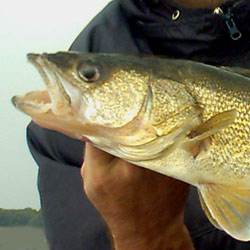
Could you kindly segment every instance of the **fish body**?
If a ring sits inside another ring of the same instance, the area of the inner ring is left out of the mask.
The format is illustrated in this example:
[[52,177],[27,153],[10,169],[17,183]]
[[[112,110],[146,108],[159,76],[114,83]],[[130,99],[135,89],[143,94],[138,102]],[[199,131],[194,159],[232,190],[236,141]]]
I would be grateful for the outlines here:
[[12,100],[14,105],[33,119],[39,125],[59,131],[78,139],[87,138],[97,147],[127,161],[188,183],[197,187],[203,208],[211,222],[218,228],[222,229],[236,239],[250,241],[250,145],[249,141],[250,121],[250,80],[248,70],[221,68],[190,61],[161,58],[140,57],[120,55],[98,54],[81,54],[73,52],[59,52],[54,54],[29,54],[28,58],[36,67],[45,81],[47,89],[40,91],[34,91],[21,96],[15,96]]

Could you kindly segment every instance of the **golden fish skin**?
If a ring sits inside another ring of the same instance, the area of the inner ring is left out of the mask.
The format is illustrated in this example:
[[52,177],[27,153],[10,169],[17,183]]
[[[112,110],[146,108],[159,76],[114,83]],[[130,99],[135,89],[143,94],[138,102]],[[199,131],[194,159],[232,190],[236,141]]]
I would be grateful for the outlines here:
[[98,54],[82,54],[71,52],[59,52],[54,54],[29,54],[28,58],[38,70],[46,84],[47,90],[30,92],[22,96],[12,97],[13,104],[22,111],[31,116],[34,121],[42,126],[59,131],[78,139],[86,137],[96,146],[101,149],[135,164],[189,183],[197,187],[203,208],[211,222],[217,227],[225,231],[233,237],[240,240],[250,241],[250,145],[249,141],[250,121],[249,109],[250,105],[250,70],[243,69],[220,68],[195,62],[162,58],[146,58],[133,56]]

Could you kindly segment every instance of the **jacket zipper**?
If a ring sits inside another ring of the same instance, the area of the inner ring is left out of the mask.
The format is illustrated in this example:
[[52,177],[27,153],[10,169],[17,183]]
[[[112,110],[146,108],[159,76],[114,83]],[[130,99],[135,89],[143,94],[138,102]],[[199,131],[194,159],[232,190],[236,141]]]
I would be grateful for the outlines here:
[[242,34],[237,27],[234,21],[233,15],[230,11],[230,9],[225,13],[222,9],[221,7],[218,7],[214,9],[214,13],[222,16],[223,19],[228,29],[229,33],[230,36],[232,40],[239,40],[241,38]]

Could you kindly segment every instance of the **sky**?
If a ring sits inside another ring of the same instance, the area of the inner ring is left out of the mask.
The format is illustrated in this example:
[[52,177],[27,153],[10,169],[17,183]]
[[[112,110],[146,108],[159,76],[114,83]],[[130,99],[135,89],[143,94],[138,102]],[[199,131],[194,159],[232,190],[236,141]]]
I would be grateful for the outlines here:
[[60,50],[67,50],[73,41],[80,32],[87,24],[110,0],[103,0],[81,1],[73,0],[69,1],[49,0],[36,1],[30,0],[23,0],[21,1],[5,1],[4,7],[0,8],[0,85],[1,89],[0,94],[0,208],[17,209],[29,207],[36,209],[40,209],[40,203],[37,188],[37,176],[38,168],[31,155],[26,144],[26,129],[27,125],[30,121],[29,117],[18,111],[13,107],[10,101],[12,96],[45,87],[38,73],[32,65],[27,63],[26,54],[30,52],[56,52]]

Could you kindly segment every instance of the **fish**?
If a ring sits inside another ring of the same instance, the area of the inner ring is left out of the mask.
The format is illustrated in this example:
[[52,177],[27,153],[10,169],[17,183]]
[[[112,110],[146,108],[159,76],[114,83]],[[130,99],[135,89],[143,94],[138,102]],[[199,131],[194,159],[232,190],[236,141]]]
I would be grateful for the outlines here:
[[36,68],[45,82],[46,90],[32,91],[22,95],[14,96],[12,102],[16,108],[30,116],[34,122],[43,127],[55,130],[77,139],[90,141],[97,147],[126,161],[187,183],[197,188],[202,207],[211,223],[217,228],[224,231],[237,240],[250,241],[250,103],[250,69],[219,67],[188,60],[113,54],[68,52],[60,51],[56,53],[28,53],[27,58]]

